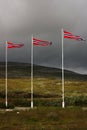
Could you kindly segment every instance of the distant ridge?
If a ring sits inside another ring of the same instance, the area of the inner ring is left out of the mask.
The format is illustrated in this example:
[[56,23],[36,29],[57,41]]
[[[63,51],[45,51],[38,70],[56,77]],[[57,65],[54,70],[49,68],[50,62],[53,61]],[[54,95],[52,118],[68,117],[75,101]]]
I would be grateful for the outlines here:
[[[32,66],[28,63],[11,62],[8,62],[8,78],[29,78],[30,76],[31,71],[31,67],[29,66]],[[38,65],[34,65],[34,77],[56,77],[61,79],[62,72],[61,69],[57,68],[42,66]],[[79,74],[68,70],[64,70],[65,75],[65,79],[70,79],[74,80],[76,79],[83,80],[87,80],[87,75]],[[5,62],[0,62],[0,78],[5,78]]]

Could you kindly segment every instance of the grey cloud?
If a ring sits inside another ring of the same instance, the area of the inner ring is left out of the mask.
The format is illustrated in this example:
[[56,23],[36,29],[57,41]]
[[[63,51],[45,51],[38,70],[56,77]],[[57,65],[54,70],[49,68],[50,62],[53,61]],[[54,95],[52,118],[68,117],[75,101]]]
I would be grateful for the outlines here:
[[[8,50],[8,60],[11,61],[30,62],[31,42],[31,36],[32,34],[36,37],[41,39],[48,40],[53,42],[53,45],[48,47],[34,47],[34,63],[37,64],[50,66],[57,67],[61,67],[61,29],[62,27],[67,30],[73,33],[73,34],[80,35],[85,38],[87,37],[87,29],[86,25],[87,15],[87,1],[85,0],[34,0],[0,0],[0,45],[1,43],[0,52],[0,59],[1,61],[5,61],[5,42],[6,40],[11,41],[16,43],[18,42],[22,42],[25,44],[24,48],[12,50]],[[72,40],[64,39],[64,62],[65,68],[80,72],[81,73],[86,73],[87,71],[87,57],[86,59],[87,51],[87,43],[85,42],[79,42]]]

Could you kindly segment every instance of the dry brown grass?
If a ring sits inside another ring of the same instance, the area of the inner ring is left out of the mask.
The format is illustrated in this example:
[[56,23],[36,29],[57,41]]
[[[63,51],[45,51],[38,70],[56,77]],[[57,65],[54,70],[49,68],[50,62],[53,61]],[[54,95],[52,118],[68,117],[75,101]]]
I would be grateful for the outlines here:
[[27,111],[20,111],[18,115],[17,112],[17,111],[10,112],[0,113],[0,129],[3,130],[43,130],[41,129],[46,130],[69,130],[86,130],[87,128],[87,111],[84,111],[80,108],[65,108],[65,109],[50,107],[42,107]]

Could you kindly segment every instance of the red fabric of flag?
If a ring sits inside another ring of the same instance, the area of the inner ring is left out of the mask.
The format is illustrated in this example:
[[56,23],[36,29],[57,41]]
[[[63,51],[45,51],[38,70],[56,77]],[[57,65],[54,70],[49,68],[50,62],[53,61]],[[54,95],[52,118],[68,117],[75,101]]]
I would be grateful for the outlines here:
[[33,44],[37,46],[39,45],[40,46],[47,46],[52,44],[52,42],[42,40],[34,38],[33,39]]
[[81,37],[82,36],[73,35],[73,34],[69,32],[64,30],[63,32],[64,34],[64,38],[72,39],[76,40],[80,40],[84,41],[86,40]]
[[7,42],[7,48],[21,48],[21,47],[25,45],[20,43],[21,44],[15,44],[11,42]]

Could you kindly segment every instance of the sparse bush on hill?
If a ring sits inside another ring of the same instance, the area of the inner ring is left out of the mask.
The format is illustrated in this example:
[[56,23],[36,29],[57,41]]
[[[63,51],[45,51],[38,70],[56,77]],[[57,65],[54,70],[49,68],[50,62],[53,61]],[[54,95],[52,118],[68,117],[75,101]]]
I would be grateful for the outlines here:
[[74,106],[87,106],[87,97],[85,96],[77,96],[73,97],[66,97],[65,100],[67,106],[71,106],[69,105]]

